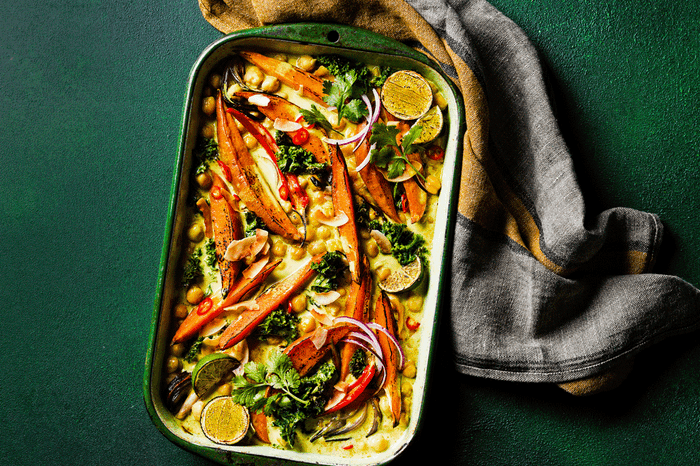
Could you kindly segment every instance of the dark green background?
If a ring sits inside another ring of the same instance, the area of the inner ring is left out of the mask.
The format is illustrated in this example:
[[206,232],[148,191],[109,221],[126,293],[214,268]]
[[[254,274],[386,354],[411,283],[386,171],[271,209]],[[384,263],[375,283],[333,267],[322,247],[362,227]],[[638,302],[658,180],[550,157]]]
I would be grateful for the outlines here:
[[[143,403],[142,382],[152,307],[187,76],[201,49],[220,36],[202,17],[195,1],[55,1],[10,2],[0,16],[0,200],[2,345],[0,463],[11,465],[40,464],[201,465],[210,463],[174,446],[152,425]],[[700,9],[694,0],[651,1],[495,0],[493,4],[523,27],[539,51],[554,85],[561,128],[571,149],[591,215],[607,207],[626,206],[658,213],[667,227],[667,243],[658,271],[676,274],[699,287],[700,121]],[[631,378],[617,392],[578,400],[551,386],[495,382],[454,374],[447,339],[440,340],[423,433],[396,464],[426,463],[504,465],[697,464],[700,424],[700,348],[695,334],[667,341],[641,354]]]

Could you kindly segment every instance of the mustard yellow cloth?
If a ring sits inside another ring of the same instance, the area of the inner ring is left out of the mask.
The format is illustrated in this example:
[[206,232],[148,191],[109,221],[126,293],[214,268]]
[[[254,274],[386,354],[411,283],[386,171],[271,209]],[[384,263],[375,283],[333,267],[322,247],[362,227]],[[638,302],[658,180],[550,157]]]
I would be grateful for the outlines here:
[[[486,1],[411,0],[301,1],[267,0],[198,0],[205,19],[223,33],[280,23],[324,22],[348,24],[386,35],[419,49],[433,57],[458,84],[464,98],[466,126],[454,250],[452,256],[448,315],[456,366],[462,373],[504,380],[560,383],[594,376],[595,389],[619,379],[605,372],[618,367],[628,370],[630,358],[640,350],[665,337],[698,328],[700,291],[677,277],[650,274],[664,230],[658,216],[625,208],[611,209],[593,216],[586,210],[568,151],[558,129],[537,55],[523,31]],[[565,387],[576,393],[586,393],[587,387],[571,383]]]

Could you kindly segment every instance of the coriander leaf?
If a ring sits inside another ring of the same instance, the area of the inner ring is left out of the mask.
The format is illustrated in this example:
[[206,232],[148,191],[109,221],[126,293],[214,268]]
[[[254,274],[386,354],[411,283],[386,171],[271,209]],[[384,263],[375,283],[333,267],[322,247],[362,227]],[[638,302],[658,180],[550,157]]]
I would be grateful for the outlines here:
[[361,118],[361,111],[357,108],[364,103],[357,98],[362,95],[363,90],[358,88],[353,88],[357,80],[357,74],[353,69],[340,76],[337,76],[334,82],[328,81],[324,81],[324,101],[330,105],[336,107],[339,121],[344,117],[355,123]]
[[310,110],[304,109],[300,109],[300,112],[303,117],[305,122],[310,125],[317,125],[327,133],[325,134],[330,134],[331,130],[339,133],[341,133],[333,128],[331,123],[326,117],[316,106],[312,104]]
[[388,165],[387,176],[390,178],[395,178],[399,176],[404,173],[405,168],[406,164],[401,158],[394,158]]
[[348,102],[345,107],[345,117],[349,120],[353,122],[358,122],[364,117],[368,116],[368,111],[367,107],[363,101],[358,99],[353,99]]
[[401,141],[401,146],[403,154],[410,154],[422,150],[419,146],[414,146],[413,143],[420,135],[422,131],[422,126],[418,124],[412,126],[409,130],[403,137]]
[[255,213],[247,209],[244,214],[245,226],[244,232],[246,237],[256,235],[256,230],[259,229],[267,230],[267,227],[263,220],[258,217]]
[[379,147],[388,146],[394,146],[398,147],[397,142],[397,137],[399,133],[399,130],[397,126],[391,126],[381,123],[375,123],[372,127],[370,139],[370,143],[376,143]]

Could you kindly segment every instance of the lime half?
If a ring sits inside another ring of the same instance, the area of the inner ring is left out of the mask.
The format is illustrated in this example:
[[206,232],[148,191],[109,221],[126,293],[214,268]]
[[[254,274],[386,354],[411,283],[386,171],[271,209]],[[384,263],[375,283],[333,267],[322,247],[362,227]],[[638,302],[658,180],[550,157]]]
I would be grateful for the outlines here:
[[192,372],[192,382],[193,388],[197,396],[201,398],[205,395],[226,375],[230,373],[241,364],[238,360],[224,353],[211,353],[198,361]]
[[426,79],[416,72],[408,70],[402,70],[396,72],[387,78],[381,90],[381,99],[385,109],[391,114],[397,118],[403,120],[411,120],[419,118],[425,114],[431,107],[433,99],[432,90]]
[[433,106],[425,115],[416,121],[415,125],[421,125],[421,132],[414,142],[414,144],[419,144],[428,142],[433,140],[441,133],[444,122],[444,120],[442,112],[438,106]]
[[231,396],[223,396],[214,398],[206,404],[202,411],[200,422],[202,430],[207,437],[214,442],[229,445],[237,443],[243,439],[247,433],[250,421],[250,415],[247,408],[234,402]]
[[390,293],[398,293],[412,290],[419,285],[423,277],[424,268],[421,259],[417,257],[414,261],[393,272],[385,279],[379,282],[379,287],[383,290]]

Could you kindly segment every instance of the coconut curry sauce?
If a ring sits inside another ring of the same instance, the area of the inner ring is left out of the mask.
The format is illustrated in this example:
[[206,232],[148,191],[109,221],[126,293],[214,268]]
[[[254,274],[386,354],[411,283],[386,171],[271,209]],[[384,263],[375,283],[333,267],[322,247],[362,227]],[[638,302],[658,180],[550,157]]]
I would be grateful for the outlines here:
[[[343,457],[367,457],[387,449],[405,430],[410,418],[430,255],[445,146],[445,100],[432,82],[412,71],[370,66],[336,56],[266,55],[247,50],[227,60],[210,74],[201,99],[199,141],[193,151],[190,189],[180,265],[180,291],[173,312],[172,339],[164,369],[164,398],[183,430],[199,438],[229,444],[207,425],[216,424],[220,432],[231,432],[236,423],[245,422],[239,443],[247,446],[266,445]],[[232,402],[206,410],[207,405],[219,397],[230,397]],[[210,410],[218,421],[204,422]],[[232,426],[221,426],[230,415]],[[237,412],[220,411],[236,405]],[[239,405],[248,410],[242,418]]]

